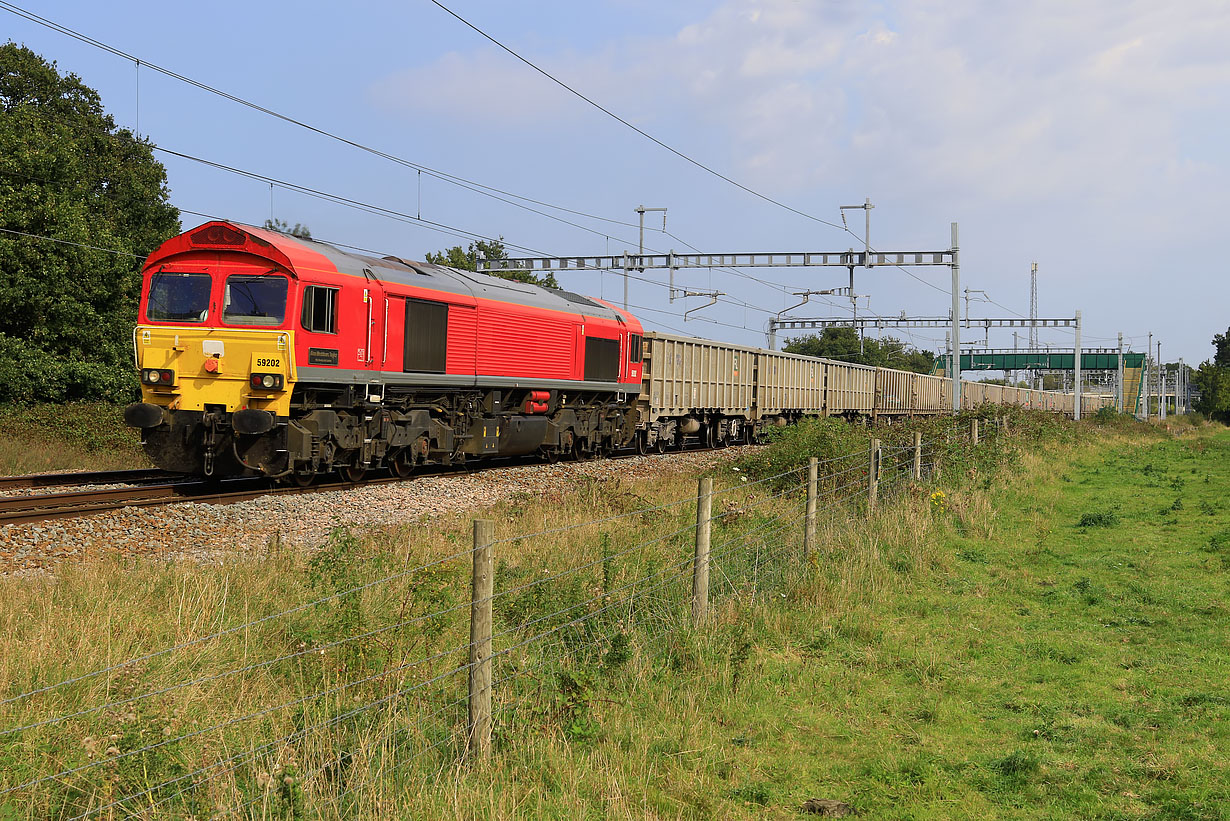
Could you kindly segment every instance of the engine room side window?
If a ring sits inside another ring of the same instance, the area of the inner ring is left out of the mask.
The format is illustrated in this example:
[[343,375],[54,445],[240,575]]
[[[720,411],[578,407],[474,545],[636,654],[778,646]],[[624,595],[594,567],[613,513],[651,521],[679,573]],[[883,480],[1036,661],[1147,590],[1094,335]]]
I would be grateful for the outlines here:
[[146,311],[148,320],[152,321],[201,323],[205,321],[208,313],[212,282],[209,273],[178,273],[158,272],[151,277]]
[[278,326],[284,322],[287,302],[288,280],[281,276],[236,274],[227,277],[223,311],[223,322],[231,324],[263,326]]
[[643,354],[642,345],[642,336],[637,334],[629,334],[629,362],[638,363],[642,361]]
[[599,381],[614,382],[618,380],[620,363],[619,340],[591,337],[587,337],[585,341],[584,364],[584,379],[588,381]]
[[337,330],[336,323],[338,295],[338,289],[319,286],[307,286],[304,290],[301,323],[304,329],[313,332],[335,334]]
[[404,372],[444,373],[446,369],[448,319],[448,304],[407,298],[405,302],[405,316],[403,366]]

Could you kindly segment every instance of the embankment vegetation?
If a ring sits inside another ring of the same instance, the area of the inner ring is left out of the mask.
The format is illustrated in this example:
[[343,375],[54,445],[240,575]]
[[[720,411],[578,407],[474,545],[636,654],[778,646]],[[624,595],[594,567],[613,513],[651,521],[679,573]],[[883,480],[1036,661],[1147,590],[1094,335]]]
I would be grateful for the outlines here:
[[124,425],[122,419],[122,406],[102,401],[93,402],[0,404],[0,474],[9,475],[64,470],[106,470],[150,467],[140,447],[140,432]]
[[[940,465],[938,481],[911,482],[910,425],[867,430],[827,420],[798,427],[738,465],[717,469],[710,620],[693,627],[689,605],[695,477],[669,474],[646,482],[595,481],[496,507],[494,750],[489,761],[464,760],[471,522],[465,517],[367,533],[338,531],[319,551],[299,554],[272,543],[264,553],[210,566],[115,562],[62,568],[54,578],[0,580],[0,791],[0,817],[71,817],[91,807],[137,817],[202,817],[226,809],[241,817],[796,817],[810,796],[843,800],[869,818],[1223,818],[1227,802],[1227,665],[1230,431],[1184,424],[1182,435],[1115,419],[1073,425],[1038,414],[1011,412],[1005,431],[984,419],[979,449],[966,443],[968,418],[923,421],[926,466]],[[802,500],[796,475],[811,454],[827,463],[817,549],[808,562],[800,555]],[[864,509],[866,443],[873,433],[884,441],[885,480],[876,512]],[[107,667],[109,671],[23,698],[25,694]]]

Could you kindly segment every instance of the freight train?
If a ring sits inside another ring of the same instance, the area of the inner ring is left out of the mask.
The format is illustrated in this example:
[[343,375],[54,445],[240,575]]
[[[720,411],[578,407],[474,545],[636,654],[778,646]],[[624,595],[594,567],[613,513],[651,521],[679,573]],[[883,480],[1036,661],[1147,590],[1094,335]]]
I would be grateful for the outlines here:
[[[854,415],[875,418],[944,413],[951,409],[950,384],[941,378],[644,331],[636,317],[600,299],[422,262],[350,253],[323,243],[224,221],[212,221],[169,240],[152,253],[144,265],[139,317],[132,340],[143,398],[124,409],[125,422],[141,430],[143,446],[154,464],[167,470],[207,476],[261,475],[304,484],[333,470],[352,482],[379,468],[404,477],[420,465],[534,454],[548,460],[591,457],[629,448],[662,451],[699,443],[711,446],[759,440],[767,429],[813,415]],[[966,404],[1010,403],[1071,413],[1071,395],[966,383]]]

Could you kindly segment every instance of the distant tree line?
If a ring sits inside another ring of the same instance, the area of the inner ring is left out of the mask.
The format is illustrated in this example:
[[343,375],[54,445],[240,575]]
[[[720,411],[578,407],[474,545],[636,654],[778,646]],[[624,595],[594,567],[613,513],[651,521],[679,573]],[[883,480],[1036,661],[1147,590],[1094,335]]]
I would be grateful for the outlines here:
[[821,333],[790,339],[784,347],[786,352],[861,364],[929,374],[934,368],[936,357],[933,352],[918,349],[898,339],[890,337],[861,339],[853,327],[826,327]]

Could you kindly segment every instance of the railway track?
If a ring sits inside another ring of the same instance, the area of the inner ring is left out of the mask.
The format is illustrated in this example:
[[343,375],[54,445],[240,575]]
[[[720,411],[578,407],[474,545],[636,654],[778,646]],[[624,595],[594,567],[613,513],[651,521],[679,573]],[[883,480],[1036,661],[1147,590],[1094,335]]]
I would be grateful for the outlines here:
[[54,487],[69,487],[87,485],[116,484],[133,484],[160,481],[168,481],[179,478],[179,474],[151,468],[147,469],[38,474],[32,474],[13,476],[0,476],[0,491]]
[[[0,477],[0,490],[97,485],[125,485],[48,493],[0,496],[0,525],[29,523],[80,517],[132,507],[162,506],[183,503],[232,504],[269,495],[299,494],[348,489],[364,485],[412,481],[416,478],[436,475],[466,473],[503,466],[538,463],[533,460],[514,459],[478,465],[426,468],[407,478],[376,475],[356,483],[337,478],[323,480],[306,487],[280,484],[260,477],[206,481],[154,469],[121,471],[69,473]],[[634,452],[622,452],[607,458],[619,459],[637,456]]]
[[[185,502],[218,503],[222,504],[237,502],[279,491],[266,480],[231,480],[222,484],[181,479],[176,481],[71,491],[0,497],[0,524],[18,524],[77,517],[126,508],[163,505]],[[280,490],[299,490],[293,487]]]

